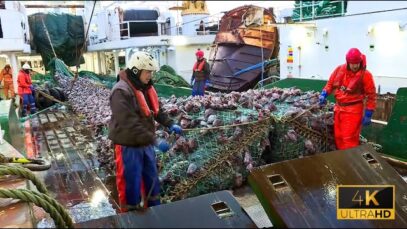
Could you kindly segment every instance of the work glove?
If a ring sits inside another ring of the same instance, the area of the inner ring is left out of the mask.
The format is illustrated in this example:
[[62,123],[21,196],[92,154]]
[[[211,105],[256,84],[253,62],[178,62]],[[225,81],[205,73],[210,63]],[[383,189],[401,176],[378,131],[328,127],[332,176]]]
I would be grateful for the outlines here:
[[328,95],[326,91],[327,90],[323,90],[320,95],[319,98],[319,104],[322,105],[326,104],[326,98]]
[[367,126],[367,125],[371,124],[371,120],[373,113],[373,111],[371,110],[365,110],[365,114],[363,118],[363,123],[362,121],[363,126]]
[[166,153],[170,148],[170,147],[169,143],[165,140],[161,138],[160,138],[156,141],[156,145],[158,149],[164,153]]
[[169,129],[171,133],[174,132],[177,134],[181,134],[182,132],[182,128],[178,125],[175,124],[171,125]]
[[193,86],[194,82],[194,79],[192,77],[190,82],[191,86]]

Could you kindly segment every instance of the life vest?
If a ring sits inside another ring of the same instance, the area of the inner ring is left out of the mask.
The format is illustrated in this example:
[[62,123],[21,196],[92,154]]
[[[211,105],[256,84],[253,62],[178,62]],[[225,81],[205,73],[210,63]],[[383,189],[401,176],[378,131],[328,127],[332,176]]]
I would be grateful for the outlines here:
[[206,76],[205,75],[204,69],[205,67],[206,61],[204,58],[203,60],[195,62],[194,66],[193,67],[193,74],[195,75],[195,79],[198,81],[201,80],[205,80]]
[[151,110],[147,103],[146,99],[142,91],[135,88],[127,78],[128,77],[122,77],[121,79],[125,80],[130,86],[132,89],[135,95],[138,104],[142,112],[145,117],[150,117],[151,113],[152,112],[156,117],[158,115],[159,109],[159,102],[157,93],[154,87],[152,86],[151,86],[147,89],[146,94],[149,100],[151,106]]
[[339,67],[336,77],[334,81],[333,82],[333,89],[336,90],[340,90],[344,93],[353,95],[358,94],[362,94],[364,93],[363,84],[363,80],[365,73],[365,69],[361,69],[361,70],[355,73],[352,73],[348,68],[347,64],[345,64]]
[[199,71],[203,71],[203,69],[205,65],[206,62],[204,58],[203,60],[195,62],[194,67],[193,65],[193,70],[194,72]]

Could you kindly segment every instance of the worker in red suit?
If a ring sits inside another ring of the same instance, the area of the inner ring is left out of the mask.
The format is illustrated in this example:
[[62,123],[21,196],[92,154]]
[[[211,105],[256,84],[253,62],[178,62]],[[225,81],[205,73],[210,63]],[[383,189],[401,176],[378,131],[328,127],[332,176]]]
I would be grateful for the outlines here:
[[33,95],[32,94],[32,83],[30,75],[31,68],[29,64],[25,63],[22,67],[18,74],[18,93],[19,95],[22,99],[23,104],[22,117],[26,116],[27,114],[28,107],[30,107],[30,114],[32,114],[36,113],[35,99]]
[[320,95],[320,105],[326,104],[326,97],[333,92],[336,100],[334,111],[334,133],[337,149],[341,150],[359,146],[359,137],[362,126],[370,125],[372,115],[376,107],[376,89],[372,74],[366,68],[366,57],[356,48],[351,48],[346,55],[346,63],[337,67],[331,75],[329,80]]

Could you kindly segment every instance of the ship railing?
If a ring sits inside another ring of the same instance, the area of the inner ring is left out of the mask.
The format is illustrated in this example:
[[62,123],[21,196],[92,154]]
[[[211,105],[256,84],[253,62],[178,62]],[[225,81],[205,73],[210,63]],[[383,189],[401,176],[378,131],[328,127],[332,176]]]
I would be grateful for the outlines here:
[[[204,22],[203,30],[198,30],[201,28],[199,28],[201,24],[199,23],[193,25],[196,26],[196,35],[210,35],[217,34],[219,30],[220,23],[220,19],[218,19],[217,22]],[[214,25],[216,25],[216,30],[211,30],[207,28],[211,28]],[[208,26],[211,25],[210,27]]]

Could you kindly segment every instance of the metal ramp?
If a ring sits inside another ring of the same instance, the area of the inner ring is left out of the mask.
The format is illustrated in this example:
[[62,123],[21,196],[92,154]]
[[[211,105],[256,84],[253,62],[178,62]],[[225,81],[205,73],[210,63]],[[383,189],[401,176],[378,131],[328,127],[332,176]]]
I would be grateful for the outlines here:
[[110,193],[105,186],[102,181],[104,173],[100,171],[95,149],[96,145],[89,126],[84,125],[76,115],[66,110],[55,109],[51,109],[32,118],[25,123],[26,134],[32,134],[33,152],[35,158],[39,156],[48,161],[51,161],[51,167],[48,171],[38,172],[37,175],[43,180],[52,196],[70,212],[75,222],[80,222],[115,214],[118,206],[114,199],[110,197]]

